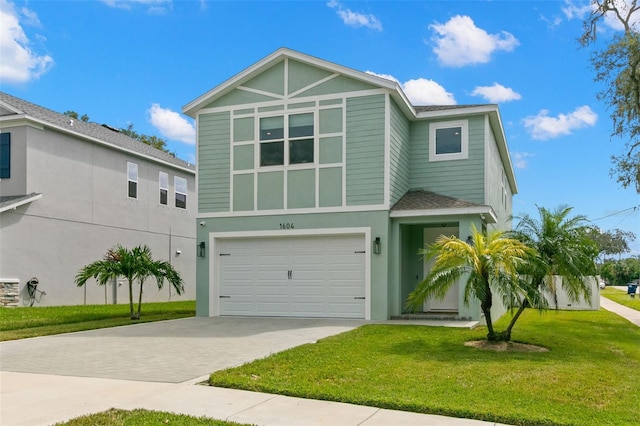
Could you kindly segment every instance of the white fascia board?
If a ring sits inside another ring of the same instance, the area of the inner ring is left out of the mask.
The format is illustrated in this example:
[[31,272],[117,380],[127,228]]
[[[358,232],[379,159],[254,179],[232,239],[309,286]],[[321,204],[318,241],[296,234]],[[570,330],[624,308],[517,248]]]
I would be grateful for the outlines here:
[[[41,130],[45,128],[51,128],[66,134],[70,134],[82,139],[119,151],[157,163],[162,164],[171,168],[180,170],[189,174],[195,175],[195,170],[165,161],[156,157],[151,156],[116,145],[95,137],[89,136],[83,133],[72,130],[68,128],[51,123],[47,121],[35,118],[31,116],[23,116],[20,120],[16,121],[17,124],[12,123],[11,127],[22,125],[29,125],[37,128]],[[4,127],[4,120],[0,120],[0,126]]]
[[486,114],[499,111],[497,105],[493,104],[489,104],[485,105],[481,105],[470,107],[461,106],[460,108],[454,108],[430,111],[422,111],[417,113],[416,116],[418,119],[437,118],[446,118],[460,116],[476,115],[481,114]]
[[28,203],[30,203],[39,199],[42,198],[42,194],[34,194],[34,195],[28,198],[23,199],[7,206],[0,208],[0,213],[10,210],[15,210],[16,208]]
[[488,223],[497,223],[497,216],[491,207],[487,206],[479,206],[477,207],[455,208],[432,209],[420,210],[407,210],[393,211],[389,214],[391,218],[401,218],[424,217],[468,215],[483,215],[485,216],[484,220]]
[[233,211],[210,213],[202,213],[197,215],[196,219],[230,218],[237,218],[263,216],[292,215],[310,214],[333,213],[367,212],[384,211],[390,210],[384,205],[369,205],[367,206],[333,207],[305,208],[301,209],[273,210]]
[[0,129],[4,129],[14,127],[19,127],[26,126],[38,129],[39,130],[44,130],[44,126],[39,123],[35,123],[32,118],[25,114],[21,114],[17,116],[14,115],[10,116],[0,117]]

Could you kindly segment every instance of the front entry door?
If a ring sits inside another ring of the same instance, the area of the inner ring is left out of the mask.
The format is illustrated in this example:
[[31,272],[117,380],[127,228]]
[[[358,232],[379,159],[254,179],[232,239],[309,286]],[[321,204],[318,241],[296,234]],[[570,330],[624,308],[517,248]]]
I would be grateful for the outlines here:
[[[457,313],[459,308],[459,283],[454,283],[449,289],[444,299],[425,299],[423,308],[425,312],[453,312]],[[437,228],[424,228],[424,244],[433,244],[440,235],[459,237],[459,227],[441,227]],[[432,259],[428,261],[425,258],[424,267],[424,276],[427,276],[435,259]]]

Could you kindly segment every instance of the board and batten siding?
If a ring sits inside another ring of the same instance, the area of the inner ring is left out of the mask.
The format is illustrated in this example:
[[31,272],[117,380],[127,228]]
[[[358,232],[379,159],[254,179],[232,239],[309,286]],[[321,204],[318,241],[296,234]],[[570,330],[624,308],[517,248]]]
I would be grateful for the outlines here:
[[201,114],[198,119],[198,205],[200,213],[225,212],[230,210],[230,119],[230,112],[222,112],[210,114]]
[[378,95],[348,98],[346,104],[346,202],[348,206],[361,205],[375,205],[384,203],[384,175],[385,95]]
[[411,189],[422,189],[480,204],[485,204],[484,175],[484,136],[485,121],[483,116],[468,117],[468,159],[429,162],[429,120],[412,122],[411,133],[411,162],[410,185]]
[[395,103],[391,100],[390,117],[390,200],[389,205],[393,206],[409,189],[410,148],[409,147],[409,122]]

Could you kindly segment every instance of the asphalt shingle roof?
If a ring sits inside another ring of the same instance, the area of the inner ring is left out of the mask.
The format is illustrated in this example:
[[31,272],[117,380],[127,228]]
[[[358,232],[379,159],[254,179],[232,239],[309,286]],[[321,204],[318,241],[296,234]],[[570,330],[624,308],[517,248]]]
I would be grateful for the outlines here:
[[57,126],[82,135],[100,140],[117,148],[121,148],[154,158],[181,167],[187,168],[195,171],[195,166],[172,155],[145,144],[127,136],[110,127],[92,122],[84,122],[80,120],[73,119],[65,115],[2,92],[0,92],[0,100],[14,108],[35,119]]
[[435,193],[430,191],[422,190],[410,190],[392,207],[391,211],[414,210],[449,209],[456,208],[480,207],[480,205],[456,198]]

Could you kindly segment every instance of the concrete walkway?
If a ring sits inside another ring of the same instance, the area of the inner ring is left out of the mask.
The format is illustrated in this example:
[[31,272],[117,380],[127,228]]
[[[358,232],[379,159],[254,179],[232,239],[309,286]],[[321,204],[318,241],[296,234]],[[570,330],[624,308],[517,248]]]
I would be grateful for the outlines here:
[[619,304],[605,297],[601,296],[600,299],[600,306],[605,309],[614,313],[628,320],[634,324],[640,327],[640,311],[626,307],[626,306]]
[[[414,425],[480,426],[494,423],[426,415],[361,406],[202,386],[210,372],[246,363],[292,347],[314,342],[319,339],[354,329],[366,322],[356,320],[215,317],[211,318],[191,318],[10,341],[0,343],[0,425],[48,425],[112,408],[130,409],[141,408],[187,414],[261,425],[320,425],[371,426],[395,424]],[[433,325],[471,327],[474,323],[462,322],[426,322],[421,325]],[[410,321],[389,321],[388,323],[412,324]]]

